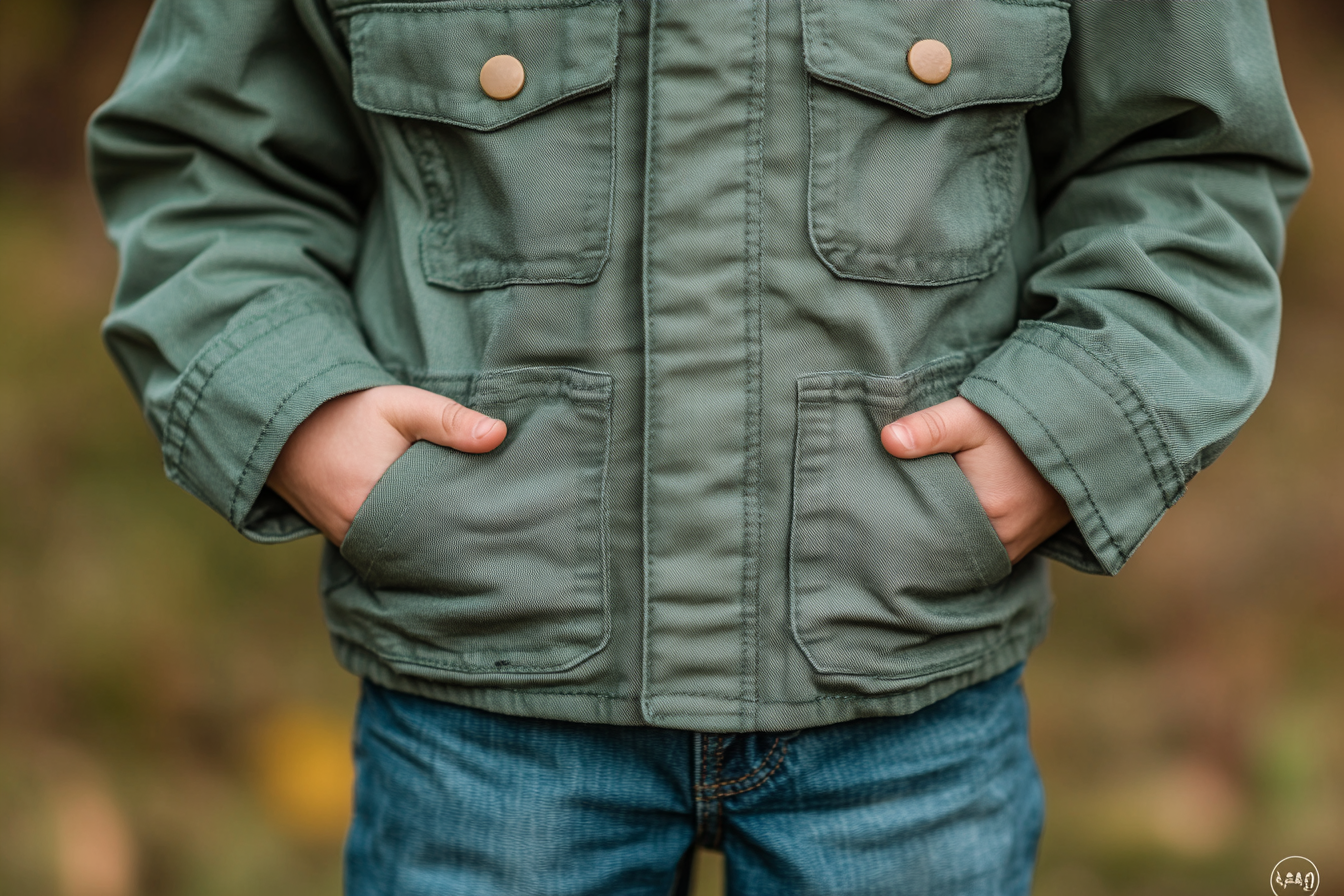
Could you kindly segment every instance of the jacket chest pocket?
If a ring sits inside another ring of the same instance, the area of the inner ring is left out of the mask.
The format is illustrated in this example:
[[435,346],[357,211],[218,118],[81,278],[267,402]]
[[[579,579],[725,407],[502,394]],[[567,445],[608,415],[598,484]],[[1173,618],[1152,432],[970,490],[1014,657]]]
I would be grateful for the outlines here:
[[[421,236],[421,265],[428,281],[459,290],[478,290],[519,283],[594,282],[608,257],[615,171],[615,105],[613,93],[619,38],[619,2],[473,0],[471,4],[455,2],[362,4],[347,8],[354,100],[362,109],[376,114],[375,125],[404,143],[422,181],[428,219]],[[490,96],[483,85],[482,67],[496,56],[508,56],[504,73],[515,80]]]
[[899,679],[953,668],[975,660],[999,641],[1020,607],[1005,599],[996,585],[1012,572],[1008,556],[966,477],[949,454],[910,460],[895,459],[880,446],[880,429],[894,419],[952,397],[974,364],[968,356],[954,356],[899,377],[840,372],[808,374],[799,378],[789,575],[792,628],[797,643],[818,673]]
[[[1026,198],[1031,176],[1024,121],[1026,110],[1059,94],[1063,56],[1070,36],[1067,4],[1045,0],[803,0],[803,33],[809,97],[810,135],[809,231],[816,253],[840,277],[909,285],[941,285],[983,278],[999,264],[1012,223]],[[921,81],[906,58],[911,47],[923,40],[939,41],[951,55],[951,68],[939,84]]]

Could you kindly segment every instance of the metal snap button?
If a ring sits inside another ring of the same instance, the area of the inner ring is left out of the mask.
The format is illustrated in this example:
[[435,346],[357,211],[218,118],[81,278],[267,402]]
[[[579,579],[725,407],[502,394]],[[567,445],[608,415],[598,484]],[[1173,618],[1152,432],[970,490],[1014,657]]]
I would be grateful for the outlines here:
[[907,61],[911,73],[921,82],[932,85],[940,84],[947,79],[951,71],[952,59],[949,48],[939,40],[925,39],[915,43],[908,52]]
[[507,100],[516,96],[523,87],[525,79],[524,69],[520,61],[511,55],[496,55],[485,62],[480,73],[480,84],[486,95],[496,100]]

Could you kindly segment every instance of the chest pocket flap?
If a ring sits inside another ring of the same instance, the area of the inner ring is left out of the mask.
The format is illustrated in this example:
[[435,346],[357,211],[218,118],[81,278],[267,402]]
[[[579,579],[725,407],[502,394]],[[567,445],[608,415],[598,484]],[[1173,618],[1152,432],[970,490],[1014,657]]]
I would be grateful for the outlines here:
[[[1061,89],[1061,68],[1058,63],[1070,38],[1067,5],[1053,0],[851,0],[802,0],[806,68],[814,77],[898,106],[918,116],[928,117],[970,106],[995,103],[1038,103],[1054,97]],[[947,81],[927,85],[910,74],[905,55],[917,40],[936,39],[948,46],[953,62]]]
[[[1062,87],[1063,60],[1070,36],[1068,6],[1055,0],[802,0],[804,62],[809,76],[810,141],[809,230],[814,248],[823,263],[837,276],[913,286],[936,286],[981,279],[993,271],[1004,257],[1009,233],[1029,194],[1030,163],[1025,126],[1026,110],[1057,95]],[[924,77],[945,76],[937,83],[925,83],[906,62],[911,48],[921,41],[939,41],[948,51]]]
[[[424,208],[420,240],[422,268],[429,283],[469,292],[525,283],[590,283],[596,281],[609,255],[615,168],[615,82],[619,50],[621,5],[613,0],[450,0],[446,2],[382,2],[354,4],[339,14],[348,17],[354,102],[367,112],[389,145],[405,143],[409,152],[396,154],[390,165],[414,165],[418,171],[388,178],[393,183],[414,183],[417,173],[424,189],[407,200]],[[520,90],[505,97],[488,96],[481,82],[483,65],[496,56],[512,56],[523,73]]]
[[[620,5],[616,3],[529,5],[441,3],[382,3],[356,8],[351,17],[350,32],[355,103],[368,111],[439,122],[481,131],[493,131],[566,100],[603,89],[615,80]],[[498,53],[516,56],[526,68],[525,85],[517,97],[502,103],[485,95],[479,80],[482,63]]]

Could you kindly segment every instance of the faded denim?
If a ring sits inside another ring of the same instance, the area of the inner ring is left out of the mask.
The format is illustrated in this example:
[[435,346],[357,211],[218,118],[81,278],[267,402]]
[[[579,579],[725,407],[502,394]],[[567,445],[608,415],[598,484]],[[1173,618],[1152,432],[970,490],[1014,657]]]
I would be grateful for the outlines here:
[[662,729],[596,725],[517,718],[432,701],[365,683],[356,731],[356,811],[346,853],[347,896],[614,896],[674,893],[692,843],[720,849],[726,854],[729,896],[843,896],[954,893],[958,896],[1027,896],[1042,819],[1041,783],[1027,743],[1027,716],[1018,667],[909,716],[855,721],[785,733],[708,735]]

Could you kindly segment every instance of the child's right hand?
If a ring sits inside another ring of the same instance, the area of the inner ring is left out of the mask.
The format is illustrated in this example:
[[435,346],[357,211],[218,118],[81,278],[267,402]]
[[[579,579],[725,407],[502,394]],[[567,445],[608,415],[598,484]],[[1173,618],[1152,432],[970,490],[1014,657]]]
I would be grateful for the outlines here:
[[470,453],[487,453],[504,441],[507,425],[430,391],[407,386],[382,386],[340,396],[324,403],[295,430],[283,448],[266,483],[335,544],[341,545],[354,517],[380,477],[415,441],[424,440]]

